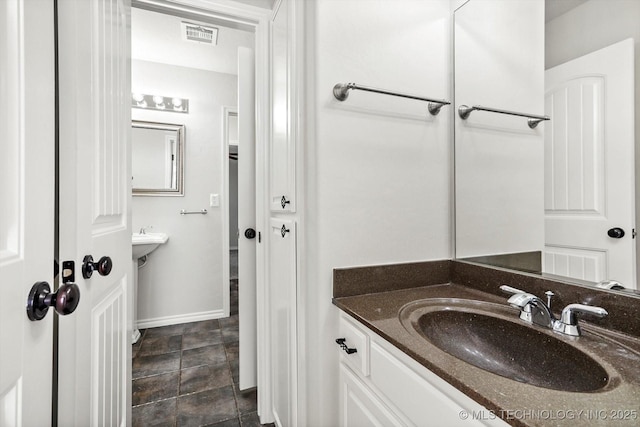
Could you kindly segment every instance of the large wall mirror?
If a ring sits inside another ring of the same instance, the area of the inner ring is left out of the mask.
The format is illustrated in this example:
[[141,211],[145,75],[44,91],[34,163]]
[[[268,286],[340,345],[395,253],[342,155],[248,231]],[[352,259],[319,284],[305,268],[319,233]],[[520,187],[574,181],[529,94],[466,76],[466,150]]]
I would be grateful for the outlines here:
[[[469,0],[454,12],[455,92],[455,124],[456,258],[563,279],[580,285],[605,287],[626,292],[637,290],[637,253],[635,233],[637,217],[637,183],[635,146],[640,146],[640,89],[639,45],[640,39],[640,2],[624,0],[514,0]],[[475,110],[464,120],[457,112],[462,104],[478,105],[533,115],[548,115],[550,119],[531,129],[525,117]]]
[[184,160],[185,126],[172,124],[137,121],[132,121],[132,192],[134,196],[184,196]]

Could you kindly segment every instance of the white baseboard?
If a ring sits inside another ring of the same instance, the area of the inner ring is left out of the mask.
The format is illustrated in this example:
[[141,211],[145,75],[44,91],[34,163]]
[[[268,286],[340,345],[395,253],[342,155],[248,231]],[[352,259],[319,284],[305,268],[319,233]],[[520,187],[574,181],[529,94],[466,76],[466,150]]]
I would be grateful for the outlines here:
[[137,322],[137,328],[142,329],[165,326],[179,324],[194,322],[213,319],[217,319],[226,317],[223,309],[210,311],[186,314],[147,319],[139,319]]

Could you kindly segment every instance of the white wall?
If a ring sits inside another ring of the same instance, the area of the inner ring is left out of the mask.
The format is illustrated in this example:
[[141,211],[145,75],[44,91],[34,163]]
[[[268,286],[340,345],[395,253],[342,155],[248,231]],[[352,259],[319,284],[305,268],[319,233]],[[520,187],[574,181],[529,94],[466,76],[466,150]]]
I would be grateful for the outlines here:
[[181,25],[182,21],[198,23],[198,21],[133,7],[132,12],[132,57],[139,60],[175,65],[237,75],[237,48],[242,47],[253,48],[254,36],[253,32],[204,23],[203,25],[218,28],[218,39],[216,45],[182,40]]
[[[532,130],[528,127],[526,118],[486,112],[475,111],[464,121],[456,114],[455,120],[456,194],[456,257],[465,257],[533,251],[542,251],[544,246],[544,123]],[[455,92],[456,108],[463,104],[470,106],[475,105],[540,115],[544,113],[544,3],[539,1],[517,0],[507,2],[500,0],[470,0],[455,13]]]
[[334,341],[337,330],[337,309],[331,304],[333,268],[340,267],[450,258],[451,254],[450,161],[450,141],[451,107],[444,107],[440,115],[433,117],[427,114],[427,103],[353,90],[346,102],[339,102],[331,95],[335,83],[353,82],[412,94],[449,99],[451,86],[449,0],[421,1],[324,0],[306,3],[307,75],[309,79],[305,144],[305,251],[302,255],[307,277],[298,286],[304,289],[303,319],[306,352],[299,356],[306,368],[301,386],[306,392],[307,426],[337,426],[338,388],[338,359]]
[[[545,29],[545,68],[549,68],[631,37],[635,40],[635,117],[636,159],[636,227],[640,222],[640,155],[640,1],[634,0],[589,0],[582,5],[548,22]],[[636,263],[637,277],[640,277],[640,240],[636,239]]]
[[[185,152],[184,197],[133,197],[132,222],[134,232],[143,226],[153,225],[152,231],[167,232],[170,237],[168,242],[160,247],[149,256],[147,265],[139,270],[138,303],[138,321],[145,323],[162,322],[169,323],[195,320],[192,316],[211,317],[222,317],[223,294],[229,285],[222,282],[222,207],[209,207],[209,193],[222,194],[222,155],[222,106],[236,106],[237,90],[237,76],[136,60],[132,60],[132,90],[136,92],[189,98],[189,114],[185,114],[136,109],[131,110],[133,119],[186,125]],[[199,210],[204,208],[210,212],[206,215],[179,215],[180,209]]]

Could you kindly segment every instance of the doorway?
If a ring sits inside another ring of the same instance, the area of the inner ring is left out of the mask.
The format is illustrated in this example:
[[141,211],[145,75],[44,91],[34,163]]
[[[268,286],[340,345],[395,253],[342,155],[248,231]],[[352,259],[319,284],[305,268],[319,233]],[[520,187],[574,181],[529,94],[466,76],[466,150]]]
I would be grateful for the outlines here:
[[[147,225],[150,221],[142,220],[137,212],[145,214],[152,213],[160,217],[153,221],[160,221],[159,231],[165,231],[167,227],[185,227],[168,232],[170,236],[169,245],[160,249],[168,252],[172,242],[177,251],[184,253],[188,251],[188,257],[195,258],[206,277],[201,282],[203,286],[219,285],[219,292],[215,296],[217,305],[198,312],[151,316],[147,310],[147,319],[142,319],[146,328],[169,327],[176,325],[193,325],[199,322],[220,319],[221,326],[225,317],[236,315],[230,284],[235,274],[231,267],[231,233],[237,233],[238,226],[231,223],[226,182],[229,178],[229,153],[234,153],[234,148],[230,150],[221,128],[230,128],[225,116],[225,108],[210,106],[222,98],[221,93],[233,85],[228,84],[217,90],[201,90],[211,98],[201,102],[208,115],[207,126],[213,126],[213,136],[208,140],[217,139],[217,145],[213,147],[206,147],[195,141],[203,127],[197,123],[186,123],[185,164],[185,193],[183,198],[174,200],[167,198],[161,199],[139,198],[133,202],[133,215],[134,229],[138,228],[136,222]],[[219,46],[223,45],[223,40],[229,40],[229,34],[233,32],[248,33],[255,37],[252,28],[237,25],[233,28],[225,27],[221,19],[170,10],[160,10],[156,7],[151,11],[144,9],[134,9],[134,19],[137,12],[160,14],[174,18],[182,23],[186,21],[196,26],[216,28],[220,42]],[[137,67],[136,60],[166,64],[169,60],[178,62],[170,65],[174,67],[184,67],[187,62],[193,59],[186,55],[186,49],[174,53],[171,59],[149,58],[136,58],[135,39],[133,45],[133,67]],[[133,86],[134,90],[152,92],[151,84],[162,79],[153,77],[151,73],[145,72],[142,79],[136,80],[134,73]],[[207,162],[210,169],[212,163],[203,157],[213,152],[214,158],[213,178],[194,171],[199,157]],[[173,115],[174,120],[191,121],[198,107],[200,93],[195,93],[189,101],[190,117]],[[193,249],[193,242],[200,238],[207,240],[204,245],[215,246],[217,253],[202,255],[202,251]],[[146,293],[158,293],[164,274],[156,272],[153,276],[153,288],[148,287]],[[175,213],[182,209],[192,211],[201,209],[209,211],[203,216],[198,215],[177,217]],[[173,269],[180,268],[180,263],[172,262],[172,257],[166,257],[165,262],[157,262],[155,267]],[[212,301],[209,295],[191,291],[187,296],[190,300]],[[217,235],[213,236],[209,231],[202,232],[202,228],[208,223],[217,222]],[[203,55],[195,55],[198,63],[190,68],[196,68],[200,74],[204,72]],[[194,189],[204,181],[209,187],[193,198]],[[166,218],[162,218],[163,213],[158,211],[172,204],[177,205],[168,211]],[[169,51],[165,48],[156,49],[143,48],[145,54],[152,55],[148,52]],[[206,200],[207,206],[194,205],[193,201]],[[186,236],[190,237],[187,247],[180,245]],[[211,118],[211,113],[222,114],[223,119]],[[230,114],[235,109],[235,119],[238,119],[238,110],[232,107],[228,107]],[[184,274],[178,274],[182,277],[192,273],[191,269],[186,268]],[[233,105],[235,100],[229,101],[225,99],[223,105]],[[151,114],[148,110],[136,111],[136,114]],[[167,33],[167,26],[159,25],[163,32]],[[154,264],[148,264],[147,272],[154,268]],[[167,93],[166,96],[177,96],[182,94]],[[156,36],[157,41],[163,38],[166,34]],[[141,278],[140,286],[145,287],[145,281]],[[145,345],[143,336],[140,352]],[[175,84],[175,78],[172,74],[171,84]],[[236,333],[236,339],[241,337],[243,333]],[[145,71],[149,71],[151,66],[147,64]],[[162,253],[156,252],[158,261]],[[134,32],[136,20],[132,19]],[[175,300],[177,297],[174,292],[171,297]],[[144,205],[154,205],[153,209],[149,207]],[[183,205],[178,209],[179,202]],[[165,111],[163,117],[168,117]],[[199,294],[199,298],[192,297]],[[211,337],[204,337],[205,341]],[[233,73],[226,72],[227,76]],[[152,256],[149,262],[153,262]]]
[[227,193],[229,197],[227,207],[229,230],[229,260],[230,280],[238,280],[238,241],[239,237],[238,220],[238,164],[239,160],[238,149],[238,117],[237,108],[233,107],[226,107],[224,113],[226,127],[225,132],[225,139],[228,151],[227,160],[227,174],[228,189]]

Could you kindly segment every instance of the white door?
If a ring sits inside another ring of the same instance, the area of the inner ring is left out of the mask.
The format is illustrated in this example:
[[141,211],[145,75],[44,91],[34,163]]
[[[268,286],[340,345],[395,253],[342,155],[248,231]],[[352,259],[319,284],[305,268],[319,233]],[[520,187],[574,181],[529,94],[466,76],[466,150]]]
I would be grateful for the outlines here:
[[[634,42],[629,39],[547,70],[545,74],[545,108],[552,121],[545,123],[545,245],[544,268],[545,272],[597,282],[606,279],[618,280],[628,287],[635,288],[635,247],[633,239],[635,197],[634,178]],[[613,235],[616,228],[624,230],[624,236],[617,238],[608,236],[609,229]]]
[[3,298],[0,319],[0,426],[50,426],[51,413],[53,309],[40,321],[29,321],[24,307],[30,290],[35,282],[46,281],[53,288],[54,230],[54,55],[53,2],[46,0],[5,0],[0,3],[0,93],[2,97],[0,108],[0,135],[2,151],[0,158],[0,292]]
[[258,238],[256,228],[255,118],[255,85],[253,51],[247,48],[238,48],[238,195],[238,225],[239,231],[238,254],[239,344],[239,388],[243,390],[257,386],[257,352],[256,253],[256,245]]
[[[130,424],[132,275],[131,250],[130,199],[131,176],[129,147],[131,94],[130,87],[130,2],[126,0],[58,0],[59,31],[60,215],[60,255],[62,260],[76,260],[76,280],[81,292],[80,302],[75,314],[59,318],[59,426],[124,426]],[[112,271],[94,271],[90,277],[83,277],[82,260],[89,255],[103,267],[102,257],[110,257]]]

